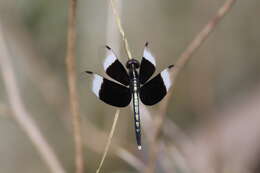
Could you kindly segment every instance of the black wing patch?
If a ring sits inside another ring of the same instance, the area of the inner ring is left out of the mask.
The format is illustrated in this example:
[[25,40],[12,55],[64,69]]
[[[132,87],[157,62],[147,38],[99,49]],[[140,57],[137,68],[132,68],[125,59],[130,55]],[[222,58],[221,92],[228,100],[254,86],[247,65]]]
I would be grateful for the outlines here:
[[174,66],[172,65],[170,66],[164,70],[159,74],[149,81],[143,85],[140,89],[140,98],[144,105],[153,105],[157,103],[163,99],[167,93],[172,84],[172,82],[170,76],[170,69]]
[[118,107],[124,107],[128,105],[129,105],[130,102],[132,97],[131,98],[131,93],[129,88],[104,78],[101,76],[92,72],[88,71],[86,71],[86,73],[91,74],[93,78],[92,83],[92,90],[95,95],[101,100],[110,105]]
[[129,76],[126,70],[119,60],[118,60],[116,56],[112,50],[109,46],[106,46],[107,50],[106,54],[106,58],[103,63],[103,66],[105,71],[110,77],[119,82],[123,84],[124,85],[128,86],[130,82],[129,77]]
[[148,41],[145,45],[145,46],[142,59],[141,62],[139,74],[140,74],[139,76],[139,80],[141,84],[143,84],[152,76],[155,71],[155,66],[156,64],[154,56],[152,55],[148,47]]

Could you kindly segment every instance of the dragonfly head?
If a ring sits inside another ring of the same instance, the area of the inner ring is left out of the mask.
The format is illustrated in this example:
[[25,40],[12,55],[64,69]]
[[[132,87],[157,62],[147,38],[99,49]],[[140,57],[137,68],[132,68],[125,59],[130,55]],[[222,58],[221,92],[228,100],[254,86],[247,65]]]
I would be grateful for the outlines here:
[[127,69],[130,69],[133,65],[134,67],[134,68],[138,69],[140,66],[140,64],[138,60],[135,59],[131,59],[127,61],[126,64]]

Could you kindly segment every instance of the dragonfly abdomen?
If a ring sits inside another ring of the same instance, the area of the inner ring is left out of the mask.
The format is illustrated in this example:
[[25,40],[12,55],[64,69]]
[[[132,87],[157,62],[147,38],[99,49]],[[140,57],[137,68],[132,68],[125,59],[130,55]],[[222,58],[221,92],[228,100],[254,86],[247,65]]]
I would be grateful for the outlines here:
[[133,97],[133,101],[134,117],[135,128],[136,138],[139,151],[141,148],[141,125],[140,120],[139,103],[139,85],[137,75],[134,70],[133,72],[132,89]]

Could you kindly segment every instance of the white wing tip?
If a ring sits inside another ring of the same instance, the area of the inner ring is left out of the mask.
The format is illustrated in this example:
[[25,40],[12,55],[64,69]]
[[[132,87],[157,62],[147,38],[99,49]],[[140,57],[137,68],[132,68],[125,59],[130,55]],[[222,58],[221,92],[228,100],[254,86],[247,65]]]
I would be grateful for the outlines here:
[[156,64],[155,58],[154,57],[147,46],[146,46],[143,53],[143,57],[149,61],[155,66]]
[[110,47],[106,45],[107,50],[106,55],[106,57],[103,63],[104,70],[106,71],[108,67],[112,64],[117,60],[116,56]]
[[169,68],[167,69],[166,69],[161,72],[161,76],[162,78],[167,91],[168,91],[172,84],[172,82],[170,76]]
[[96,74],[95,75],[94,73],[93,78],[92,90],[97,97],[99,97],[99,92],[101,88],[101,86],[103,82],[103,77],[100,76]]

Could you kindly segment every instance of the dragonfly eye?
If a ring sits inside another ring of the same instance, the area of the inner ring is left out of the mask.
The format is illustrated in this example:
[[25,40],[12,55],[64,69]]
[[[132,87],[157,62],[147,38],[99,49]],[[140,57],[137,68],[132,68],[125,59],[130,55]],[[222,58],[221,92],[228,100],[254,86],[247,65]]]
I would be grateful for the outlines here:
[[140,63],[137,61],[139,60],[133,59],[129,60],[128,60],[126,64],[126,66],[128,69],[133,66],[134,66],[134,68],[138,69],[140,67]]

